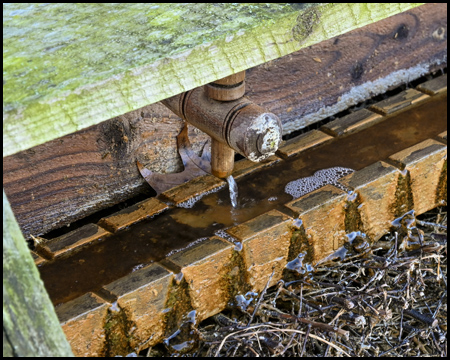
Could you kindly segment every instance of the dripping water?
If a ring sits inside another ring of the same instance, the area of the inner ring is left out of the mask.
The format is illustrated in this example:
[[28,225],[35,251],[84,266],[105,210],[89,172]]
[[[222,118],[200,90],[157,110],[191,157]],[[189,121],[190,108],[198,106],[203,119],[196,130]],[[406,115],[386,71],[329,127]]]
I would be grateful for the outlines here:
[[231,203],[233,208],[235,208],[237,207],[237,203],[238,191],[237,184],[234,178],[231,175],[226,178],[226,179],[228,183],[229,187]]

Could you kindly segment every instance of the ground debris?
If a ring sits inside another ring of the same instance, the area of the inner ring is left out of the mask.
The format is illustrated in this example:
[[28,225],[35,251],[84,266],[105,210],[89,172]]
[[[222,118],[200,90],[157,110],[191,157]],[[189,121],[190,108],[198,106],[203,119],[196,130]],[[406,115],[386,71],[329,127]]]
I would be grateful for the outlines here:
[[[263,291],[245,308],[235,305],[201,323],[198,328],[198,347],[185,356],[212,356],[229,357],[282,356],[286,357],[309,356],[313,357],[332,356],[361,357],[384,356],[447,356],[447,217],[446,206],[433,210],[416,218],[413,213],[391,232],[362,252],[349,252],[345,258],[324,262],[316,266],[313,271],[303,274],[295,273],[296,279],[280,280],[277,285]],[[165,353],[170,356],[181,355]]]

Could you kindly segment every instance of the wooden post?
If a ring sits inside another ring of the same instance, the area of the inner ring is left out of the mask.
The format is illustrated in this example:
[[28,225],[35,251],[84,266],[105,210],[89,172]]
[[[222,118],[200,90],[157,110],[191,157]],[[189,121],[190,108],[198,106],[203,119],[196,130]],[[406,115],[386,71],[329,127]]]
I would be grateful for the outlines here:
[[73,356],[72,351],[61,328],[53,306],[44,287],[23,236],[19,228],[4,191],[3,192],[3,356]]

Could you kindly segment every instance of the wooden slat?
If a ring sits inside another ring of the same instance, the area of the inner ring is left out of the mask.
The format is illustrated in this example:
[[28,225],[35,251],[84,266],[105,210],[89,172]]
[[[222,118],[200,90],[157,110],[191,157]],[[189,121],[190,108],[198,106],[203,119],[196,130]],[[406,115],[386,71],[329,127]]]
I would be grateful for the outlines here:
[[[133,196],[148,187],[135,165],[137,159],[153,171],[165,173],[181,171],[183,167],[176,148],[176,136],[182,128],[182,121],[161,104],[157,103],[126,114],[92,127],[5,158],[3,163],[4,187],[25,236],[41,234]],[[253,101],[267,108],[280,117],[285,129],[298,129],[329,116],[361,101],[427,73],[446,66],[447,48],[446,39],[436,40],[431,29],[447,28],[447,4],[427,4],[329,40],[320,43],[247,71],[247,96]],[[195,150],[200,151],[208,136],[191,128],[189,136]]]
[[73,356],[70,346],[65,337],[60,325],[54,309],[45,289],[22,234],[12,212],[10,205],[3,190],[3,343],[3,356],[38,356],[42,357],[65,356]]
[[3,24],[3,156],[7,156],[87,127],[234,73],[274,59],[327,39],[420,5],[416,3],[260,4],[162,4],[71,4],[67,3],[29,4],[10,3],[3,6]]

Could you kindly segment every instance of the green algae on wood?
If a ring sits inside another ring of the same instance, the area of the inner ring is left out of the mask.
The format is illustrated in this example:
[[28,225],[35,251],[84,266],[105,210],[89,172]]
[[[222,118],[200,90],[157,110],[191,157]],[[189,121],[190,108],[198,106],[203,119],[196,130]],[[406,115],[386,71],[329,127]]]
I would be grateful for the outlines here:
[[321,41],[420,5],[415,3],[359,4],[181,4],[72,4],[68,3],[48,4],[10,4],[3,6],[3,95],[3,156],[7,156],[56,138],[79,130],[220,78],[274,59]]
[[[13,214],[9,203],[3,190],[3,324],[4,356],[12,355],[17,356],[73,356],[70,346],[65,337],[54,309],[42,282],[25,241]],[[9,346],[5,347],[5,339]]]

